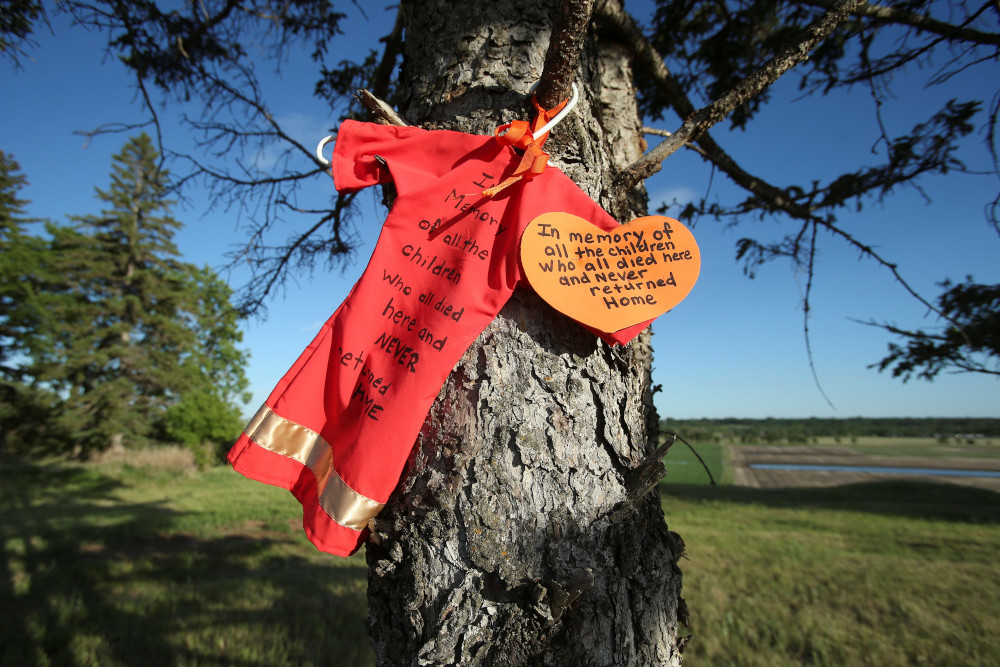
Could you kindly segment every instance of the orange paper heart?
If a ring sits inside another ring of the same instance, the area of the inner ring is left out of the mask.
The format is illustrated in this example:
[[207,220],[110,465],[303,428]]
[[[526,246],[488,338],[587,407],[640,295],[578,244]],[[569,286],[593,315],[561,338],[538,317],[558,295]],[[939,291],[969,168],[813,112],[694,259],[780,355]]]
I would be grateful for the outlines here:
[[640,217],[611,231],[602,230],[585,219],[563,212],[551,212],[537,217],[528,225],[521,238],[520,259],[529,282],[534,290],[553,307],[579,322],[609,333],[655,318],[677,305],[693,288],[700,272],[700,252],[692,233],[677,220],[662,216]]

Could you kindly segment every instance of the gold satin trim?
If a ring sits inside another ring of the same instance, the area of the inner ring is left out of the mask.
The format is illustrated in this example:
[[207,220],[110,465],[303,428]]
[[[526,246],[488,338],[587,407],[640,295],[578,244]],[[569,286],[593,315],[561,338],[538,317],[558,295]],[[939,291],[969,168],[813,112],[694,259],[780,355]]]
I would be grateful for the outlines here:
[[344,482],[332,465],[331,447],[319,433],[277,415],[267,405],[263,405],[248,424],[244,431],[254,443],[268,450],[292,459],[308,467],[316,477],[320,505],[326,514],[338,524],[356,531],[364,530],[369,520],[377,515],[384,505],[357,492]]

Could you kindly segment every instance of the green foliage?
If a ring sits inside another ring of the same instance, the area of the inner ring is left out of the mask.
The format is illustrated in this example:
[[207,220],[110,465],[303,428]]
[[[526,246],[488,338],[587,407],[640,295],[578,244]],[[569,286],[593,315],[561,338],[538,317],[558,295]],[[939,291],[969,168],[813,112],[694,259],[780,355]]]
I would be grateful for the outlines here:
[[29,42],[36,23],[46,17],[41,3],[34,0],[5,0],[0,16],[0,55],[9,59],[19,65],[19,58],[23,52],[22,45]]
[[179,316],[188,302],[182,267],[172,237],[181,224],[169,215],[170,202],[166,199],[169,175],[158,166],[158,157],[149,137],[143,134],[129,141],[113,159],[110,189],[97,191],[97,197],[107,207],[99,214],[76,218],[73,227],[52,229],[54,248],[46,329],[58,343],[32,352],[38,377],[65,395],[61,417],[77,435],[77,445],[86,451],[99,450],[116,443],[140,444],[148,441],[176,392],[190,381],[181,357],[194,345],[194,333]]
[[45,249],[44,242],[28,234],[28,225],[36,221],[26,216],[27,202],[18,196],[27,181],[13,158],[0,150],[0,429],[0,451],[16,448],[23,451],[60,446],[61,440],[55,417],[57,404],[51,394],[25,382],[23,367],[25,356],[35,345],[39,324],[47,315],[36,299],[39,289],[38,271]]
[[237,438],[244,425],[240,409],[210,390],[199,389],[185,392],[180,399],[168,408],[163,419],[164,436],[169,441],[178,443],[193,451],[198,466],[205,466],[221,462],[227,449]]
[[890,325],[878,325],[905,340],[905,344],[889,343],[889,354],[874,366],[880,371],[891,370],[893,376],[902,378],[904,382],[915,376],[921,379],[932,380],[942,371],[975,372],[1000,376],[1000,285],[976,284],[970,276],[964,283],[954,284],[943,282],[940,286],[945,290],[938,298],[938,311],[947,321],[937,330],[906,330]]
[[34,221],[26,216],[25,209],[28,202],[19,198],[19,192],[27,182],[16,161],[0,150],[0,376],[4,383],[1,387],[5,397],[9,389],[8,382],[18,379],[19,374],[14,360],[24,351],[23,338],[33,327],[38,315],[28,304],[35,287],[32,281],[24,279],[32,273],[37,264],[40,242],[27,235],[27,225]]
[[191,266],[183,273],[189,298],[188,309],[191,319],[189,325],[195,333],[196,344],[185,360],[192,373],[199,381],[199,390],[208,392],[226,402],[246,402],[251,398],[248,391],[249,383],[243,372],[250,355],[236,345],[242,341],[242,333],[238,327],[242,316],[232,304],[233,290],[209,267],[198,268]]
[[[149,137],[144,134],[129,140],[113,161],[110,188],[96,192],[105,207],[100,214],[74,218],[72,225],[47,225],[49,240],[17,236],[28,262],[15,253],[2,267],[20,291],[17,299],[5,298],[10,313],[0,321],[5,324],[4,341],[12,341],[18,364],[4,377],[22,405],[45,406],[49,417],[34,422],[37,438],[5,439],[5,448],[23,450],[26,442],[41,441],[51,444],[53,431],[62,444],[51,451],[72,451],[81,456],[113,446],[137,446],[177,433],[198,446],[216,448],[224,432],[231,438],[238,409],[234,403],[245,399],[247,353],[236,346],[241,340],[238,315],[230,303],[231,291],[213,271],[181,262],[172,236],[182,225],[170,215],[169,178]],[[38,401],[47,391],[50,400]],[[198,416],[199,405],[208,413]]]

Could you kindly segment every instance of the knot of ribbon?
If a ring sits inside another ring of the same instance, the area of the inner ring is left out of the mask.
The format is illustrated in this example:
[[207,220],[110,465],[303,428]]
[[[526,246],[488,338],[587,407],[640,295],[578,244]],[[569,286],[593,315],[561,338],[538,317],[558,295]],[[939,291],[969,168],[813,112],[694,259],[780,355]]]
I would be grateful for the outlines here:
[[519,180],[532,178],[544,172],[549,155],[541,149],[549,133],[547,132],[540,136],[535,136],[535,132],[542,128],[564,108],[569,100],[565,100],[554,108],[547,110],[541,107],[533,95],[532,102],[538,114],[530,124],[526,121],[516,120],[495,129],[495,136],[499,142],[512,146],[523,151],[521,161],[510,176],[503,181],[483,191],[481,195],[491,198]]

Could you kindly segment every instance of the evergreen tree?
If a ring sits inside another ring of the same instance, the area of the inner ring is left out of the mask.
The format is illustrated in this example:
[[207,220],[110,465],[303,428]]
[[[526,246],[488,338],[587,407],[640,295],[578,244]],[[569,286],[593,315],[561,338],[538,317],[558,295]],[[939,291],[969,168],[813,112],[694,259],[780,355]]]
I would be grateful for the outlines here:
[[25,208],[28,202],[19,197],[19,192],[27,182],[16,161],[0,150],[0,451],[45,445],[53,402],[49,393],[32,386],[23,370],[23,363],[31,349],[37,346],[36,334],[41,313],[35,298],[39,285],[36,270],[46,249],[44,242],[28,234],[28,225],[36,221],[27,216]]
[[197,343],[190,354],[185,357],[184,366],[195,382],[185,388],[178,401],[168,408],[163,424],[165,438],[182,444],[194,450],[200,465],[222,460],[226,450],[239,434],[243,426],[242,412],[237,404],[249,402],[248,382],[243,371],[250,356],[236,345],[243,339],[238,327],[240,315],[231,302],[232,290],[209,266],[185,272],[189,284],[188,292],[193,298],[188,324],[195,333]]
[[146,134],[129,140],[120,153],[114,156],[109,190],[97,189],[97,196],[107,207],[98,215],[78,216],[70,226],[49,226],[50,250],[38,266],[46,287],[37,298],[42,313],[36,342],[30,346],[30,375],[61,397],[59,424],[72,435],[69,442],[79,454],[123,444],[138,444],[170,434],[165,419],[171,406],[187,400],[187,427],[196,442],[209,438],[222,427],[230,438],[232,424],[239,421],[239,411],[232,403],[247,384],[242,372],[245,355],[235,347],[240,338],[235,313],[228,304],[229,290],[212,271],[181,262],[172,237],[182,224],[170,215],[169,176]]
[[30,317],[23,306],[32,288],[21,278],[29,273],[33,252],[37,250],[37,245],[31,237],[26,234],[26,225],[33,221],[26,216],[25,207],[28,202],[19,198],[19,191],[27,182],[16,161],[0,150],[0,375],[6,380],[16,379],[17,370],[11,361],[17,354],[23,331],[27,328]]

